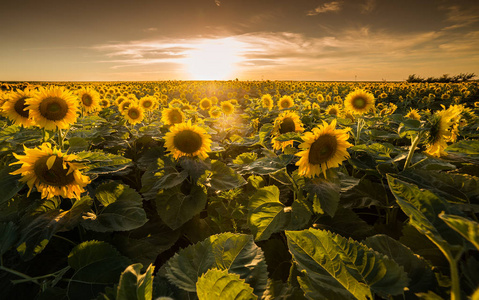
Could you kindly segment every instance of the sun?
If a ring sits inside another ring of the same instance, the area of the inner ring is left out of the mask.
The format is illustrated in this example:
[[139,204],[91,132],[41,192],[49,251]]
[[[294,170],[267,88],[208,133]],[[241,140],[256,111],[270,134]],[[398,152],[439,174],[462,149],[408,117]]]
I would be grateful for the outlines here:
[[192,45],[192,49],[189,51],[188,56],[185,61],[185,65],[191,80],[220,80],[231,79],[236,68],[236,65],[239,61],[239,43],[233,39],[229,38],[224,39],[204,40],[196,44]]

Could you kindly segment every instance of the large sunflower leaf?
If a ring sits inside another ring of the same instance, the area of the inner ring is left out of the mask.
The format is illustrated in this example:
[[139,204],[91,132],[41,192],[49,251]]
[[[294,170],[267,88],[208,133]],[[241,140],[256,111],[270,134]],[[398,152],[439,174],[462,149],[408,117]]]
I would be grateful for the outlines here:
[[473,221],[460,216],[452,215],[442,213],[438,215],[447,225],[456,231],[475,246],[479,251],[479,223]]
[[88,151],[83,151],[74,154],[81,158],[77,161],[85,163],[88,167],[88,171],[85,173],[94,174],[107,174],[117,172],[125,169],[131,164],[131,160],[120,155],[116,155],[99,151],[92,152]]
[[312,229],[300,231],[286,231],[289,249],[299,268],[305,272],[305,276],[298,278],[300,284],[307,297],[311,299],[373,299],[373,292],[383,295],[397,295],[402,293],[407,284],[407,276],[402,267],[386,256],[372,250],[358,242],[327,231]]
[[232,299],[251,300],[255,300],[259,297],[253,294],[253,290],[244,280],[240,278],[238,274],[230,273],[226,270],[210,269],[197,280],[196,287],[197,293],[199,300],[215,300]]
[[386,235],[381,234],[366,238],[364,244],[376,251],[386,255],[402,266],[407,274],[410,281],[408,288],[412,293],[421,292],[425,292],[432,289],[436,284],[436,279],[431,267],[424,259],[417,255],[410,249],[401,243]]
[[216,268],[237,274],[248,284],[252,286],[256,295],[261,296],[266,288],[267,282],[267,268],[262,250],[253,241],[253,237],[250,235],[227,233],[220,234],[211,236],[203,241],[181,250],[174,255],[166,264],[166,275],[169,280],[181,289],[191,292],[196,292],[196,283],[199,277],[210,269]]
[[126,231],[138,228],[145,224],[148,220],[146,217],[146,213],[143,208],[141,195],[131,188],[118,182],[109,182],[99,186],[96,191],[96,197],[105,208],[97,215],[90,214],[83,219],[82,226],[90,230],[100,232],[122,231]]
[[20,182],[19,179],[22,177],[19,175],[10,175],[10,173],[14,171],[19,167],[6,166],[0,170],[0,191],[3,191],[0,194],[0,207],[4,205],[8,206],[7,202],[20,191],[25,184],[24,182]]
[[117,289],[116,300],[151,300],[153,295],[153,275],[154,267],[150,264],[145,273],[141,275],[142,264],[137,263],[132,265],[128,266],[121,275]]
[[19,238],[17,244],[17,250],[24,260],[29,260],[42,251],[46,246],[53,235],[60,231],[69,230],[78,225],[83,214],[89,210],[93,200],[89,197],[84,197],[79,200],[76,200],[73,206],[69,210],[65,211],[59,209],[60,201],[55,198],[39,202],[37,207],[32,211],[23,216],[19,225]]
[[464,242],[463,238],[455,231],[446,225],[446,223],[438,217],[438,214],[443,211],[449,214],[462,215],[460,211],[451,205],[445,200],[439,197],[430,191],[421,189],[416,185],[403,181],[388,174],[387,178],[390,188],[398,203],[401,208],[409,218],[409,222],[420,232],[425,235],[439,247],[447,251],[451,251],[451,245],[455,245],[462,246]]
[[118,282],[121,272],[131,263],[128,259],[120,254],[114,247],[107,243],[102,241],[87,241],[75,247],[70,253],[68,259],[70,265],[75,271],[69,282],[67,289],[67,294],[69,300],[91,299],[95,298],[99,293],[104,291],[105,287],[112,285]]
[[258,189],[250,199],[248,206],[248,223],[256,241],[265,240],[269,238],[274,233],[285,229],[291,218],[291,214],[285,211],[286,207],[279,200],[280,193],[278,187],[274,186],[268,186]]
[[221,191],[224,190],[228,190],[236,188],[246,184],[246,180],[239,174],[229,167],[222,162],[217,160],[212,162],[211,167],[211,171],[206,171],[206,173],[202,176],[200,178],[201,183],[208,187],[210,187],[215,190]]
[[156,208],[158,213],[161,218],[171,229],[176,230],[203,210],[206,204],[207,197],[204,188],[194,184],[188,194],[186,195],[181,192],[181,187],[178,186],[174,188],[165,191],[157,196],[156,201]]
[[332,217],[333,217],[338,207],[339,202],[340,198],[340,185],[330,181],[317,178],[313,178],[315,179],[307,180],[305,190],[309,192],[309,197],[313,202],[313,209],[315,213],[320,214],[327,214]]

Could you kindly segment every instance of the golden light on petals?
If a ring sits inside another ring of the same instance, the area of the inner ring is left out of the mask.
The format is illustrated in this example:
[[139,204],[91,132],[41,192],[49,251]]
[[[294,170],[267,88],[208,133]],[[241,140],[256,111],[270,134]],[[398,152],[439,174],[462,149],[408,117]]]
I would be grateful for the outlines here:
[[277,104],[279,109],[286,109],[291,107],[294,105],[294,101],[292,97],[288,95],[285,95],[278,100],[278,104]]
[[59,150],[52,148],[50,144],[44,142],[40,147],[31,149],[25,147],[25,155],[14,154],[15,158],[19,160],[10,165],[19,164],[23,165],[19,169],[9,174],[15,175],[19,174],[23,177],[19,181],[26,182],[29,187],[28,196],[34,187],[41,193],[41,198],[49,199],[55,196],[61,196],[65,198],[73,198],[80,199],[81,194],[85,191],[84,187],[90,183],[89,177],[82,174],[81,170],[85,168],[85,165],[73,161],[79,158],[75,155],[63,153]]
[[305,133],[302,138],[304,142],[298,146],[302,150],[296,154],[300,158],[296,165],[299,166],[298,171],[299,175],[307,177],[313,177],[318,175],[322,172],[326,177],[326,169],[338,167],[343,161],[349,157],[348,148],[352,146],[347,140],[349,136],[348,132],[351,128],[343,129],[336,129],[336,120],[333,120],[329,125],[323,120],[323,124],[309,132]]
[[32,98],[33,92],[27,89],[23,90],[25,91],[18,90],[9,94],[6,101],[3,104],[2,109],[5,114],[10,120],[16,124],[24,127],[28,127],[34,124],[34,123],[29,113],[29,109],[26,103],[27,98]]
[[205,160],[208,156],[207,152],[211,151],[210,147],[211,143],[210,135],[206,134],[206,130],[196,125],[192,125],[190,120],[186,123],[177,124],[171,127],[169,132],[165,135],[165,146],[175,159],[185,156],[190,157],[198,157]]
[[281,113],[274,121],[274,126],[272,131],[272,135],[275,136],[272,140],[273,142],[273,149],[285,151],[283,150],[289,145],[293,145],[293,141],[288,141],[282,142],[277,140],[276,137],[281,134],[284,134],[290,132],[303,132],[304,130],[303,125],[300,119],[299,115],[291,111]]
[[437,157],[443,156],[448,154],[444,150],[447,146],[447,142],[452,142],[456,141],[458,133],[458,127],[462,111],[462,107],[457,105],[452,105],[446,110],[445,108],[442,110],[435,113],[431,117],[429,121],[431,124],[431,128],[428,133],[427,144],[427,148],[425,152],[430,155]]
[[162,122],[166,125],[172,125],[182,123],[186,120],[184,114],[180,108],[176,107],[170,107],[168,108],[163,109],[162,114],[162,119],[161,117]]
[[374,95],[364,90],[359,89],[349,93],[346,97],[344,101],[345,109],[355,114],[363,114],[369,111],[374,109],[374,105],[375,101]]
[[78,106],[77,98],[69,91],[62,87],[57,87],[53,86],[48,88],[43,88],[31,98],[27,99],[26,103],[29,107],[31,116],[36,124],[37,125],[48,130],[63,129],[67,129],[77,120]]

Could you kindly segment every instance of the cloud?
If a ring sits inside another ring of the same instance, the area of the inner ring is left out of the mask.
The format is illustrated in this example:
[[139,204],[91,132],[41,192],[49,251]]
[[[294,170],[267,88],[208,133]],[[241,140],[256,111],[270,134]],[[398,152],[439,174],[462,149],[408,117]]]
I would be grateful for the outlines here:
[[151,28],[146,28],[142,30],[145,32],[154,32],[158,30],[158,28],[154,27],[149,27]]
[[[157,68],[167,67],[177,79],[189,79],[182,71],[186,68],[193,52],[206,45],[219,44],[230,47],[238,59],[235,63],[238,78],[255,79],[263,78],[285,80],[335,80],[354,79],[354,75],[358,74],[358,80],[376,80],[383,78],[400,80],[407,78],[408,74],[423,72],[430,74],[436,70],[438,74],[464,72],[463,69],[478,62],[479,30],[467,33],[438,31],[427,31],[420,33],[398,33],[372,29],[368,27],[340,30],[323,37],[310,37],[303,34],[288,32],[257,32],[245,34],[218,36],[212,36],[208,38],[199,37],[191,39],[167,39],[136,41],[125,43],[113,43],[95,46],[96,50],[104,53],[105,58],[101,63],[109,63],[112,69],[121,69],[127,71],[140,66],[147,70],[149,65],[153,65]],[[369,74],[367,79],[364,74]]]
[[361,12],[362,14],[366,14],[370,13],[375,9],[376,5],[376,1],[374,0],[366,0],[366,2],[365,3],[361,5]]
[[473,7],[471,7],[467,10],[464,9],[457,5],[446,7],[442,7],[442,9],[446,9],[448,11],[446,15],[447,17],[446,21],[453,24],[443,29],[445,30],[451,30],[460,28],[467,27],[479,21],[479,11]]
[[331,11],[339,11],[341,8],[341,2],[337,1],[331,1],[333,2],[324,3],[324,4],[317,7],[313,10],[308,11],[307,15],[309,16],[313,16],[323,13]]

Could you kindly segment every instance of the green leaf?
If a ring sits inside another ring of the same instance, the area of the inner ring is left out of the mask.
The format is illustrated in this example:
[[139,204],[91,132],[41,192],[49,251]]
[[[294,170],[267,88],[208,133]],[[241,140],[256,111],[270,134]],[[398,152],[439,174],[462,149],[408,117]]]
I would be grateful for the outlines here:
[[155,262],[158,255],[167,250],[177,241],[180,235],[180,231],[174,231],[162,222],[159,217],[151,219],[144,225],[136,229],[114,235],[112,243],[118,250],[133,261],[148,265]]
[[444,212],[438,215],[447,225],[453,229],[470,242],[479,250],[479,223],[473,221],[460,216],[445,214]]
[[240,154],[232,161],[234,165],[235,164],[239,165],[248,164],[254,162],[256,159],[257,161],[257,153],[251,152],[246,152]]
[[279,201],[280,193],[278,187],[274,186],[268,186],[258,189],[250,199],[248,207],[248,223],[256,241],[266,240],[270,238],[271,234],[285,229],[291,217],[290,213],[286,211],[286,206]]
[[255,293],[259,298],[266,288],[267,282],[267,269],[262,250],[254,244],[252,235],[225,233],[216,235],[213,235],[201,242],[187,247],[176,253],[166,264],[166,275],[169,280],[181,289],[191,292],[196,292],[196,284],[198,277],[205,273],[210,269],[215,268],[237,274],[248,284],[253,287]]
[[188,186],[191,190],[186,194],[183,193],[181,187],[178,186],[174,188],[165,191],[157,196],[156,201],[156,208],[158,213],[161,218],[168,226],[174,230],[179,228],[185,223],[198,214],[205,208],[207,196],[203,187],[196,185]]
[[398,179],[388,174],[387,178],[390,188],[398,203],[401,208],[409,218],[409,222],[420,232],[425,235],[439,247],[447,251],[451,250],[450,245],[463,245],[463,241],[462,237],[444,223],[438,216],[439,212],[443,211],[452,214],[462,215],[462,213],[443,199],[428,190],[421,190],[418,186]]
[[18,238],[18,234],[16,225],[12,222],[4,222],[0,223],[0,256],[1,256],[6,252],[14,245]]
[[258,297],[253,294],[253,290],[244,280],[240,278],[238,274],[234,274],[230,273],[226,270],[210,269],[202,276],[198,280],[196,284],[197,295],[199,300],[220,300],[227,299],[256,300]]
[[88,171],[85,173],[94,174],[108,174],[120,171],[125,169],[131,165],[131,160],[122,156],[103,152],[99,151],[92,152],[88,151],[83,151],[75,154],[80,158],[79,162],[84,162],[88,167]]
[[366,238],[364,242],[365,245],[387,256],[403,267],[408,276],[410,283],[408,287],[409,291],[414,293],[419,292],[426,292],[433,289],[437,283],[432,269],[425,260],[417,255],[410,249],[401,243],[386,235],[381,234]]
[[283,142],[291,141],[292,140],[301,143],[303,142],[303,139],[301,137],[301,133],[293,132],[289,132],[287,133],[281,134],[275,138],[276,141]]
[[323,214],[325,213],[333,217],[339,205],[340,195],[340,186],[330,181],[318,178],[313,178],[315,179],[308,180],[304,189],[309,192],[309,197],[313,202],[313,209],[315,213],[319,214]]
[[444,150],[447,152],[459,154],[465,154],[473,156],[479,156],[479,141],[477,140],[463,140],[456,143],[450,145]]
[[89,149],[90,145],[90,144],[86,139],[79,137],[72,137],[68,139],[68,146],[69,144],[68,151],[69,153],[73,153],[82,151],[86,151]]
[[211,168],[211,172],[208,172],[200,178],[200,182],[206,186],[210,187],[215,190],[220,191],[224,190],[228,190],[236,188],[246,184],[246,180],[232,169],[228,167],[222,162],[217,160],[212,162]]
[[344,208],[343,209],[340,205],[334,216],[332,217],[328,215],[323,215],[316,219],[314,226],[314,228],[326,230],[336,233],[345,237],[350,237],[354,239],[361,240],[374,233],[373,227],[366,222],[357,215],[353,210]]
[[45,248],[52,236],[59,231],[65,230],[69,230],[78,225],[83,214],[90,209],[92,203],[92,199],[88,197],[84,197],[79,200],[76,200],[74,204],[70,209],[66,211],[59,209],[60,201],[56,199],[46,200],[39,202],[37,208],[33,211],[22,217],[19,227],[19,232],[20,236],[17,245],[17,250],[25,261],[31,259]]
[[82,226],[89,230],[100,232],[123,231],[131,230],[143,226],[148,220],[146,214],[142,206],[142,198],[135,190],[118,182],[109,182],[99,186],[96,191],[96,197],[105,208],[97,215],[90,214],[83,219]]
[[286,155],[284,154],[277,157],[264,157],[257,160],[252,163],[244,165],[240,168],[240,174],[250,173],[254,173],[264,175],[270,174],[276,172],[285,167],[292,161],[294,155]]
[[382,296],[402,294],[404,289],[407,285],[407,276],[402,267],[389,258],[370,249],[358,242],[327,231],[311,229],[300,231],[285,231],[289,248],[298,267],[305,272],[305,276],[298,279],[303,290],[309,299],[350,299],[354,297],[358,299],[373,299],[373,291]]
[[74,267],[75,271],[68,284],[67,291],[68,299],[74,300],[89,299],[95,298],[99,293],[104,291],[106,287],[114,284],[118,282],[121,272],[131,263],[128,259],[120,255],[118,251],[112,246],[106,242],[94,241],[87,241],[75,247],[68,256],[70,266]]
[[0,191],[2,191],[0,194],[0,205],[4,205],[22,189],[25,183],[19,181],[22,175],[10,175],[10,173],[14,171],[19,167],[9,166],[4,166],[0,171]]
[[153,293],[153,275],[154,267],[150,264],[145,273],[146,274],[141,274],[142,264],[136,263],[138,264],[129,265],[121,275],[117,289],[116,300],[151,300]]

